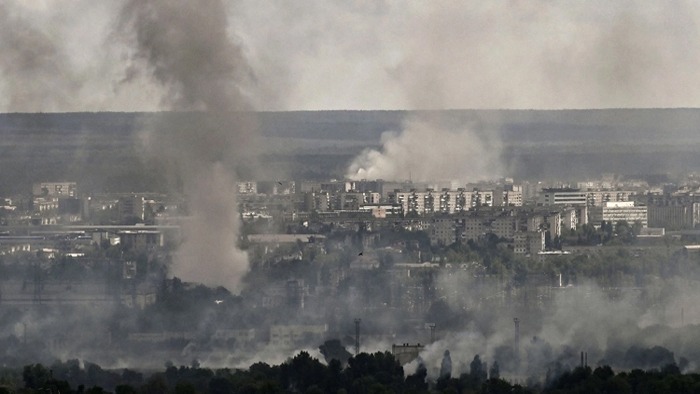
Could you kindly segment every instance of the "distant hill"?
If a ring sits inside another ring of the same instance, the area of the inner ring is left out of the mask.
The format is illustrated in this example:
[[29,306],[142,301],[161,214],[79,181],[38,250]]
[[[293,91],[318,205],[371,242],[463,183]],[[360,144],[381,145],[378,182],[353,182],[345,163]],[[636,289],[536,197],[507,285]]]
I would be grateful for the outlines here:
[[[515,177],[553,177],[594,176],[604,172],[639,174],[692,171],[700,169],[700,109],[612,109],[608,110],[564,110],[558,111],[504,110],[398,111],[356,111],[266,112],[256,114],[261,134],[265,137],[267,150],[260,159],[263,176],[318,178],[342,176],[349,161],[365,147],[378,147],[382,133],[389,130],[400,131],[405,118],[419,116],[491,131],[499,135],[504,145],[503,160]],[[104,113],[0,114],[0,195],[28,191],[32,182],[53,179],[77,179],[85,190],[154,190],[165,187],[156,165],[139,154],[136,136],[143,124],[157,117],[184,116],[170,113]],[[205,116],[200,113],[192,113],[185,116]]]

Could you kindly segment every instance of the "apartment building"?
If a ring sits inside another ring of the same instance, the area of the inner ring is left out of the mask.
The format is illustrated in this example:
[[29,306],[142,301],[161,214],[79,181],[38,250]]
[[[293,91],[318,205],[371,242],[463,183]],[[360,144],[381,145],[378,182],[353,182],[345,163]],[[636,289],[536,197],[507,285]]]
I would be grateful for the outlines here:
[[622,201],[618,202],[605,202],[602,206],[590,208],[590,222],[598,227],[603,221],[608,222],[616,223],[619,221],[625,221],[631,224],[636,222],[640,222],[643,228],[648,226],[647,210],[647,206],[635,206],[634,201]]

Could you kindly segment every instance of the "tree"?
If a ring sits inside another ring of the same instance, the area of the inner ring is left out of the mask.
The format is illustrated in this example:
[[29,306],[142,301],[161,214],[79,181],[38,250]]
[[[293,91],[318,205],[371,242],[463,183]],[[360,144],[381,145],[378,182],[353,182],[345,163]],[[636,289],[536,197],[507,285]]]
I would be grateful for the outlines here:
[[471,388],[478,389],[487,379],[487,368],[485,364],[481,360],[479,355],[475,355],[474,359],[470,364],[470,370],[468,378],[468,383]]
[[449,350],[445,350],[441,364],[440,372],[439,377],[441,379],[449,379],[451,378],[452,370],[452,363],[450,354]]
[[51,378],[50,373],[42,364],[34,364],[25,366],[22,374],[24,383],[26,388],[36,390],[44,387]]
[[500,377],[500,369],[499,365],[497,361],[494,361],[489,371],[489,378],[492,379],[499,379]]

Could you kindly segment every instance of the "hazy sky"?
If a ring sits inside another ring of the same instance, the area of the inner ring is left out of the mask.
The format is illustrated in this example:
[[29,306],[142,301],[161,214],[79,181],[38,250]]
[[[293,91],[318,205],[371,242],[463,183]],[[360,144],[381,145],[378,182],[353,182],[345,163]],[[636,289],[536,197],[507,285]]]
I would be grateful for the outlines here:
[[[436,1],[322,0],[282,1],[244,0],[224,1],[228,14],[228,33],[239,46],[250,68],[239,87],[257,110],[466,108],[585,108],[624,107],[700,107],[700,1]],[[0,4],[0,111],[155,110],[162,108],[164,92],[156,79],[133,59],[134,50],[116,25],[122,2],[85,0],[3,0]]]

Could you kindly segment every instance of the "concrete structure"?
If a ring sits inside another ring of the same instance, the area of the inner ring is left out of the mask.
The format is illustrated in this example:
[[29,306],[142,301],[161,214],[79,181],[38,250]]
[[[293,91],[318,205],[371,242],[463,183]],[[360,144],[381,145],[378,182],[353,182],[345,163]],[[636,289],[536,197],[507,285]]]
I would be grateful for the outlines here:
[[515,235],[514,240],[514,253],[517,255],[533,256],[545,250],[545,233],[542,231],[533,231],[529,232],[520,232]]
[[540,205],[570,205],[574,206],[579,205],[587,205],[587,193],[579,189],[567,188],[545,188],[540,194]]
[[328,330],[328,326],[324,324],[320,325],[272,325],[270,328],[270,337],[269,344],[272,346],[287,349],[293,348],[296,346],[307,343],[321,343]]
[[552,238],[562,236],[564,229],[571,229],[564,225],[564,216],[568,217],[568,226],[573,226],[577,222],[575,209],[564,209],[565,216],[558,210],[537,208],[537,209],[517,207],[505,208],[498,208],[494,207],[471,211],[461,215],[447,215],[437,216],[431,220],[429,233],[432,245],[448,245],[458,241],[463,242],[476,241],[490,234],[502,239],[512,241],[518,232],[532,232],[549,231]]
[[450,217],[442,217],[433,219],[430,235],[431,244],[436,245],[445,246],[453,244],[457,240],[456,232],[455,219]]
[[607,190],[590,190],[586,191],[587,197],[587,206],[601,206],[607,202],[615,202],[630,201],[637,192],[630,190]]
[[547,224],[547,228],[550,234],[551,239],[562,236],[562,217],[560,212],[552,212],[548,214],[546,220]]
[[253,181],[243,181],[237,183],[237,187],[239,195],[240,194],[256,194],[258,193],[257,188],[257,182]]
[[360,211],[367,211],[371,212],[371,216],[375,218],[384,218],[391,217],[400,216],[402,212],[401,206],[397,204],[367,204],[359,208]]
[[34,197],[35,196],[68,197],[77,197],[78,195],[77,182],[41,182],[34,184],[32,189]]
[[135,250],[141,250],[150,247],[162,247],[164,244],[164,236],[160,231],[154,230],[128,230],[124,231],[119,231],[118,235],[120,239],[120,244],[125,248]]
[[423,349],[425,347],[420,344],[410,344],[407,343],[399,345],[392,344],[392,353],[394,357],[401,366],[405,365],[418,358],[419,354]]
[[135,195],[131,196],[126,196],[119,198],[117,205],[120,219],[123,223],[134,220],[143,222],[145,215],[145,201],[143,196],[138,196]]
[[234,340],[236,345],[245,344],[249,344],[254,342],[256,338],[256,330],[251,328],[249,329],[217,329],[213,335],[212,338],[216,340],[220,340],[229,341]]
[[502,206],[523,206],[523,190],[522,186],[518,185],[514,185],[510,184],[505,186],[502,192]]
[[117,292],[102,283],[76,282],[52,281],[22,282],[18,281],[5,281],[0,283],[0,304],[5,305],[18,306],[42,304],[47,305],[76,305],[88,307],[101,307],[120,303],[128,307],[141,309],[156,302],[155,288],[149,285],[139,286],[129,291],[123,291]]
[[570,208],[566,208],[561,213],[561,220],[562,230],[565,231],[575,230],[578,224],[578,217],[576,209]]
[[455,190],[445,189],[438,191],[431,189],[420,191],[414,189],[409,191],[396,190],[389,194],[389,200],[394,203],[401,205],[405,215],[428,215],[436,213],[447,214],[461,213],[475,207],[494,206],[494,191],[474,189],[473,191],[467,191],[464,189],[459,189]]
[[635,206],[634,201],[623,201],[621,202],[607,202],[599,207],[590,207],[590,221],[593,225],[598,226],[604,221],[613,223],[614,224],[620,221],[627,221],[630,225],[636,222],[641,223],[642,227],[648,227],[647,212],[647,206]]
[[651,227],[663,227],[668,231],[672,231],[688,229],[692,229],[700,224],[700,203],[686,203],[662,205],[651,204],[647,206],[648,224]]

